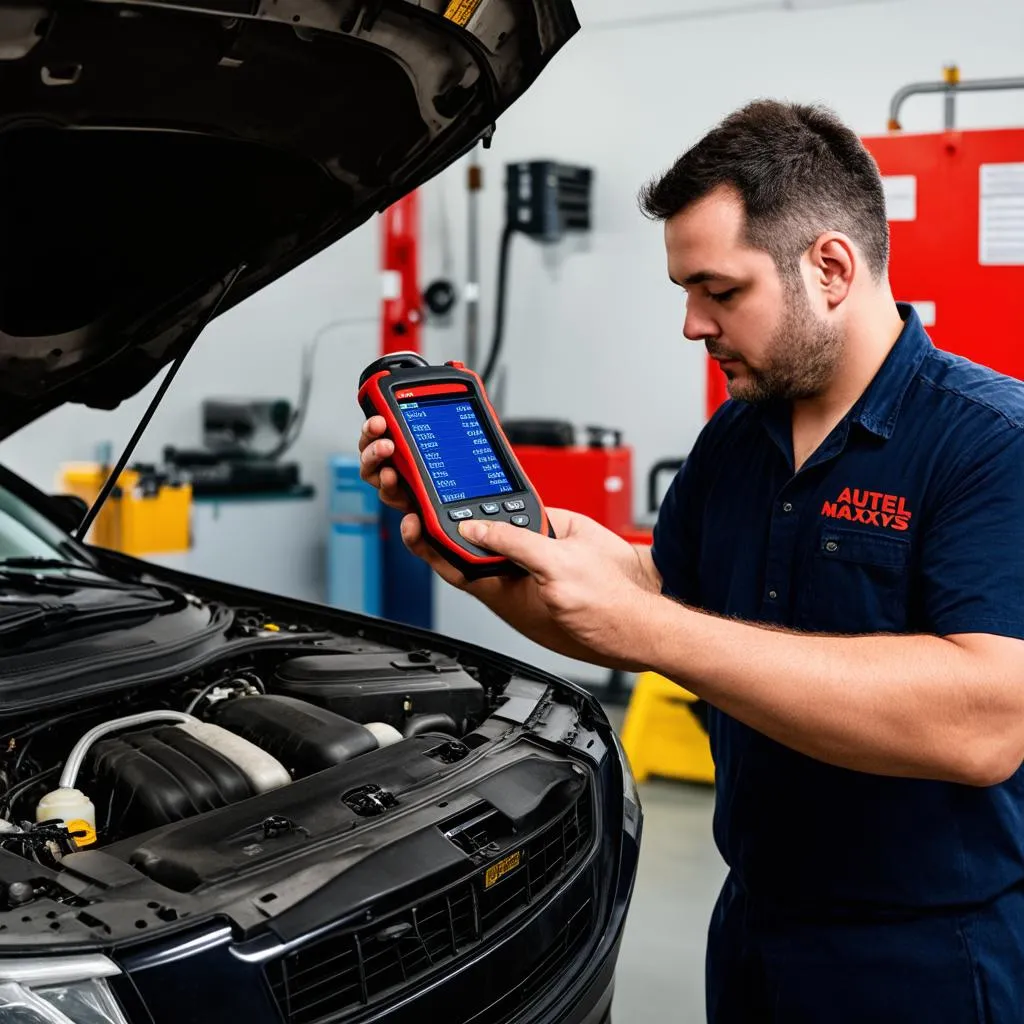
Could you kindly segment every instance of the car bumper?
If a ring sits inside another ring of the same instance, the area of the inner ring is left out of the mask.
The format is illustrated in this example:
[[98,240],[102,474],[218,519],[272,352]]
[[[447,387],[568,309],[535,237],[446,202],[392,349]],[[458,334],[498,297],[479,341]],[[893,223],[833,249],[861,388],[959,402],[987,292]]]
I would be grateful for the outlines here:
[[[608,1019],[613,993],[615,968],[635,879],[639,849],[639,821],[634,835],[622,830],[620,843],[602,837],[606,853],[616,852],[614,859],[596,857],[503,937],[430,984],[413,988],[407,996],[383,1006],[325,1016],[323,1021],[393,1024],[421,1024],[426,1020],[496,1024],[602,1024]],[[133,1024],[202,1024],[244,1019],[249,1024],[280,1024],[287,1019],[271,993],[262,963],[246,957],[245,945],[233,942],[229,928],[211,924],[164,944],[119,957],[124,972],[114,986]]]

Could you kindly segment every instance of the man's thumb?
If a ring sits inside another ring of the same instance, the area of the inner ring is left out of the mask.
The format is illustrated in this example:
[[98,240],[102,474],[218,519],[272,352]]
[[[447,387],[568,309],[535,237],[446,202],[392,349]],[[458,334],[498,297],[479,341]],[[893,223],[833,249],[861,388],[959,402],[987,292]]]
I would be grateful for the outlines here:
[[490,548],[495,539],[500,545],[500,537],[489,539],[494,524],[483,522],[462,522],[459,527],[459,532],[464,538],[472,543]]
[[491,523],[479,521],[461,523],[459,528],[462,536],[467,540],[515,562],[532,572],[540,570],[545,559],[545,538],[531,531],[505,523]]

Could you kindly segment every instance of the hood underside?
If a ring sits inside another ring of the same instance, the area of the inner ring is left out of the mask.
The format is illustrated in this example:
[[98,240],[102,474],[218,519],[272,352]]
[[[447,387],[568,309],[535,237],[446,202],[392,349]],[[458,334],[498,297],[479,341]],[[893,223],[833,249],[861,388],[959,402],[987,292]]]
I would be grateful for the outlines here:
[[491,131],[498,115],[523,93],[578,26],[570,0],[460,0],[451,13],[474,11],[466,26],[445,17],[449,0],[226,0],[187,8],[158,0],[117,3],[78,0],[64,3],[0,6],[0,186],[5,197],[0,223],[0,438],[67,401],[108,409],[137,392],[188,344],[239,266],[244,265],[218,312],[228,309],[334,242],[460,157]]

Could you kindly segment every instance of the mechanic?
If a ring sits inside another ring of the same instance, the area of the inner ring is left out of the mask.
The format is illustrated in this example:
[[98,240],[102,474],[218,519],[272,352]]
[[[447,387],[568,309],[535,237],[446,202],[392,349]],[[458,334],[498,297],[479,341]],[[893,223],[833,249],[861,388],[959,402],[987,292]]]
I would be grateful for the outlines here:
[[[662,673],[708,702],[717,791],[714,834],[730,871],[712,918],[707,953],[707,1008],[712,1024],[771,1021],[783,1024],[955,1024],[1024,1021],[1024,385],[934,348],[913,308],[895,302],[887,277],[888,231],[880,173],[856,135],[825,109],[760,100],[731,115],[640,194],[645,214],[663,222],[670,278],[687,293],[684,336],[703,343],[727,376],[730,399],[706,425],[662,505],[651,550],[636,549],[590,520],[566,511],[552,513],[557,540],[502,524],[465,523],[463,534],[529,569],[525,579],[466,582],[424,544],[415,514],[403,520],[405,542],[447,581],[470,592],[526,636],[558,652],[609,667]],[[379,419],[362,427],[363,473],[391,506],[407,509],[392,469],[380,465],[393,452]],[[978,331],[984,331],[984,296],[978,295]]]

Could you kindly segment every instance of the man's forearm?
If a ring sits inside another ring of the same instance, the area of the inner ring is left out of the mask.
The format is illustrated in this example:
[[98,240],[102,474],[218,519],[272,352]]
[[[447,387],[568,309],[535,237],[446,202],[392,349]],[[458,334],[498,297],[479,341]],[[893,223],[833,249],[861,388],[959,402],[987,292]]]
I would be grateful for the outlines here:
[[628,671],[640,671],[643,667],[638,664],[609,658],[598,653],[569,635],[555,623],[549,610],[532,595],[510,594],[492,581],[483,581],[477,584],[471,584],[467,591],[518,632],[537,644],[560,655],[604,668]]
[[1013,765],[1014,745],[1020,742],[1021,687],[993,670],[966,645],[931,636],[888,636],[842,637],[793,633],[710,616],[660,597],[648,615],[647,643],[651,668],[677,682],[735,718],[791,748],[830,764],[879,774],[942,779],[983,784],[998,781],[1004,765]]

